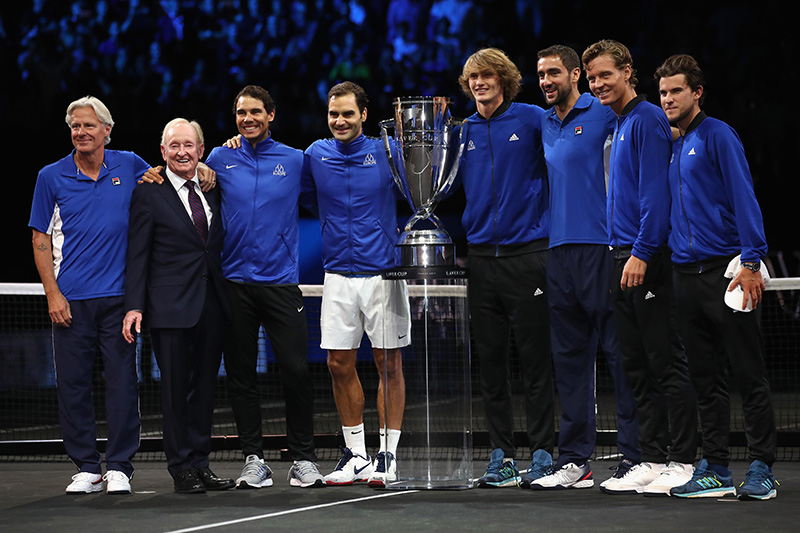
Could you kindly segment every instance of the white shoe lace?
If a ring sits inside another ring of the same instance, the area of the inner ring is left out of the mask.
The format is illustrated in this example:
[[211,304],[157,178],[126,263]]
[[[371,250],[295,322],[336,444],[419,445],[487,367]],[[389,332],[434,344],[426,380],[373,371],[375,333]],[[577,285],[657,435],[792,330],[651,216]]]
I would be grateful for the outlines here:
[[[297,478],[302,478],[308,476],[317,476],[322,477],[316,464],[310,461],[306,460],[301,460],[296,462],[293,466],[292,470],[297,473]],[[290,475],[291,477],[291,470]]]
[[104,481],[112,483],[128,483],[129,479],[127,475],[122,472],[118,471],[112,471],[107,472],[103,477]]
[[249,459],[246,463],[242,473],[242,477],[250,475],[254,475],[260,477],[264,477],[265,473],[272,471],[265,462],[261,459],[257,457],[253,459]]
[[693,472],[691,465],[685,465],[680,463],[674,462],[670,462],[663,471],[662,475],[666,476],[675,475],[679,475],[692,474]]
[[95,476],[97,475],[92,473],[86,472],[80,472],[74,475],[70,478],[74,481],[85,481],[90,483],[94,483],[96,481]]

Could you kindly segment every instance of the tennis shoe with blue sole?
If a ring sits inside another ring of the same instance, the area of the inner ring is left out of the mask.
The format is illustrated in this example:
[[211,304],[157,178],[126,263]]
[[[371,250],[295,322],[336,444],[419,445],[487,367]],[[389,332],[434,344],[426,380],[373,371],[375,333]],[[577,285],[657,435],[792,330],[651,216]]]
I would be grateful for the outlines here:
[[740,485],[737,491],[737,498],[744,501],[749,500],[766,500],[775,498],[777,494],[776,488],[779,484],[775,478],[769,466],[761,460],[754,460],[751,464],[745,479]]
[[670,495],[683,498],[719,498],[730,495],[732,496],[736,495],[736,490],[733,484],[731,472],[729,470],[727,475],[722,475],[710,469],[707,460],[704,459],[699,462],[691,480],[683,485],[675,487],[670,490]]
[[499,448],[492,451],[489,464],[483,476],[476,481],[479,488],[496,488],[515,487],[520,485],[521,481],[521,477],[515,460],[504,461],[504,452]]

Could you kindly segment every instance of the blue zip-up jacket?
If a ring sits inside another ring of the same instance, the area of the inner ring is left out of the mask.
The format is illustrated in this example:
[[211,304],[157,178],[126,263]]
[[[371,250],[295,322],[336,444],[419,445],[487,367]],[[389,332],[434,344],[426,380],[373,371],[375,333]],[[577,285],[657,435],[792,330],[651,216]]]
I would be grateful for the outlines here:
[[225,233],[222,261],[223,274],[227,280],[246,283],[279,285],[299,283],[299,210],[298,206],[303,160],[303,152],[273,140],[271,135],[254,147],[245,140],[239,149],[213,148],[205,163],[216,172],[221,192],[222,211]]
[[714,258],[740,254],[742,262],[757,262],[766,256],[768,249],[764,232],[762,215],[754,192],[752,179],[742,143],[736,132],[728,125],[701,112],[695,117],[684,135],[673,144],[672,157],[669,169],[669,179],[672,198],[671,218],[672,230],[669,241],[674,263],[693,263]]
[[616,120],[614,112],[590,94],[583,93],[562,122],[557,116],[555,107],[546,111],[543,117],[543,128],[542,137],[549,178],[551,227],[549,243],[551,248],[565,244],[608,244],[608,234],[606,226],[606,198],[607,178],[605,162],[606,146],[610,144]]
[[[462,221],[470,248],[470,254],[502,256],[519,249],[522,245],[548,238],[550,226],[549,215],[549,191],[542,142],[542,121],[543,109],[534,105],[505,102],[488,120],[477,113],[468,118],[469,123],[465,148],[458,173],[458,179],[463,184],[466,200]],[[542,241],[543,250],[547,248],[546,241]]]
[[631,254],[646,262],[661,247],[666,245],[668,239],[670,206],[669,195],[668,170],[672,139],[671,129],[662,109],[646,101],[644,95],[640,95],[626,105],[618,119],[614,132],[609,165],[609,187],[607,201],[607,223],[609,235],[609,245],[617,247],[632,246]]
[[302,182],[301,205],[319,216],[321,225],[323,265],[325,271],[347,275],[365,275],[376,274],[395,266],[395,246],[399,236],[397,222],[396,189],[381,139],[366,136],[362,134],[346,144],[332,138],[315,141],[305,152]]

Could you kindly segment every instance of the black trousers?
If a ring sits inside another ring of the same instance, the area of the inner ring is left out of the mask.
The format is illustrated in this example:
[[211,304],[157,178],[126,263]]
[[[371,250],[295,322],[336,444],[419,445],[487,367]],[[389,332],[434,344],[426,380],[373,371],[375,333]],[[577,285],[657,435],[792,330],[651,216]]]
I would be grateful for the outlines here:
[[692,464],[697,453],[697,410],[695,394],[691,384],[687,359],[678,329],[672,283],[672,266],[667,252],[658,252],[649,259],[643,284],[621,291],[620,284],[622,272],[628,257],[616,258],[611,290],[615,320],[617,324],[625,371],[635,399],[639,424],[639,438],[642,461],[664,463],[668,460]]
[[297,285],[268,286],[228,282],[226,286],[234,317],[227,332],[224,354],[228,391],[244,456],[254,454],[263,458],[261,398],[257,370],[259,326],[263,326],[275,353],[284,389],[288,444],[293,459],[316,461],[313,423],[314,389],[308,363],[308,329],[302,293]]
[[224,318],[212,285],[208,283],[203,311],[197,324],[190,328],[151,328],[151,338],[161,377],[164,449],[170,474],[175,477],[185,469],[208,467],[211,444],[212,420],[217,378],[220,365],[224,326]]
[[729,462],[730,403],[728,383],[728,362],[737,379],[742,399],[746,435],[751,460],[759,459],[771,466],[775,460],[776,444],[776,423],[761,345],[760,320],[760,308],[748,313],[734,311],[724,303],[723,296],[730,280],[723,277],[725,265],[698,274],[675,272],[674,277],[679,322],[686,348],[692,380],[696,390],[703,440],[703,456],[709,463],[727,466]]
[[532,450],[542,449],[553,453],[555,427],[553,373],[550,346],[550,331],[545,270],[547,250],[506,257],[490,257],[471,255],[469,259],[470,275],[468,289],[471,324],[480,371],[480,382],[488,431],[493,448],[501,448],[506,458],[516,458],[516,450],[513,440],[513,405],[510,378],[510,334],[513,334],[523,378],[523,391],[528,439]]

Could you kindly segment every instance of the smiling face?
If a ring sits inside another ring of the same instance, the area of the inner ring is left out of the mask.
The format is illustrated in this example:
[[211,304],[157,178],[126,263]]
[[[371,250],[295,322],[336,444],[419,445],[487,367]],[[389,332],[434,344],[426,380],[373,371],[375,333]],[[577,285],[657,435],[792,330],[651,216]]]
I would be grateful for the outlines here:
[[177,123],[170,127],[164,134],[164,142],[161,147],[162,155],[169,169],[177,175],[187,180],[194,177],[198,162],[203,155],[204,145],[200,143],[197,131],[190,123]]
[[486,108],[494,110],[502,104],[504,97],[503,89],[500,78],[495,72],[487,71],[474,71],[469,74],[468,81],[470,91],[479,108]]
[[105,142],[111,130],[111,126],[104,126],[98,118],[93,108],[89,107],[78,107],[70,115],[70,126],[72,143],[76,150],[83,155],[90,155],[104,148]]
[[580,75],[580,71],[579,67],[569,72],[559,56],[549,56],[538,59],[537,68],[540,88],[548,104],[555,106],[562,106],[568,103],[573,95],[577,100],[577,83]]
[[629,81],[632,70],[630,64],[618,69],[613,59],[608,55],[602,53],[586,65],[586,75],[591,91],[600,101],[604,105],[609,106],[618,116],[627,104],[635,96],[635,92]]
[[360,135],[362,131],[362,125],[367,117],[367,110],[360,111],[356,102],[355,94],[349,93],[343,95],[335,96],[331,96],[328,103],[328,122],[329,128],[335,139],[345,144],[348,143]]
[[697,90],[693,91],[688,84],[684,74],[678,74],[673,76],[663,77],[659,79],[659,90],[661,105],[670,123],[678,127],[681,131],[685,131],[700,110],[699,103],[703,90],[703,86],[698,86]]
[[260,99],[244,95],[237,100],[236,107],[236,124],[239,132],[245,140],[254,145],[266,139],[269,135],[269,129],[270,123],[275,119],[275,109],[270,113],[266,112],[264,104]]

